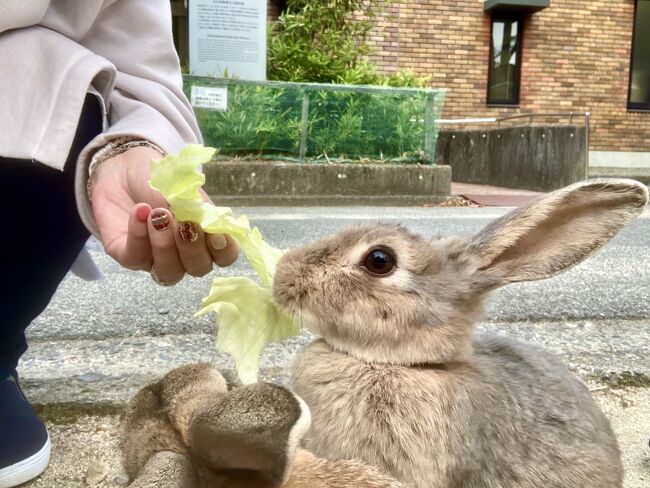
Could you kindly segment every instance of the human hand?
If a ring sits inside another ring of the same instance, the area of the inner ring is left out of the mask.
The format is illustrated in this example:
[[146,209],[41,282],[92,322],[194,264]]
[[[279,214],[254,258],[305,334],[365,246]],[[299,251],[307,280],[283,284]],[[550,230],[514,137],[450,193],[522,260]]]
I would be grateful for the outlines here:
[[[236,242],[228,235],[205,235],[198,225],[190,222],[175,222],[168,205],[163,196],[149,186],[149,165],[151,159],[160,159],[160,154],[152,149],[144,147],[134,147],[101,163],[96,172],[92,192],[92,202],[93,212],[105,251],[121,265],[129,269],[151,271],[160,283],[174,284],[181,280],[186,273],[195,276],[203,276],[211,271],[214,263],[220,266],[228,266],[237,259],[239,252]],[[210,202],[209,196],[202,192],[205,201]]]

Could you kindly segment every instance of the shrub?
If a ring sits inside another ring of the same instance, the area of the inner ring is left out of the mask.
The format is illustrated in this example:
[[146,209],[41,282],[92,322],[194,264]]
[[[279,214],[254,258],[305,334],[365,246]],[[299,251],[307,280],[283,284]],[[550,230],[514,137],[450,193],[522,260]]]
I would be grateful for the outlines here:
[[270,80],[305,82],[335,83],[346,77],[346,73],[353,71],[357,73],[358,83],[369,84],[375,75],[375,69],[363,59],[371,52],[366,40],[373,25],[379,3],[375,0],[288,0],[286,9],[280,16],[277,23],[269,25],[267,75]]
[[304,93],[308,94],[307,141],[305,156],[344,159],[368,158],[385,160],[408,157],[423,152],[425,132],[424,114],[426,92],[401,93],[379,92],[361,87],[348,90],[333,90],[287,85],[257,85],[233,81],[229,83],[228,110],[224,112],[197,109],[197,116],[206,144],[220,148],[222,154],[280,154],[295,157],[300,155]]

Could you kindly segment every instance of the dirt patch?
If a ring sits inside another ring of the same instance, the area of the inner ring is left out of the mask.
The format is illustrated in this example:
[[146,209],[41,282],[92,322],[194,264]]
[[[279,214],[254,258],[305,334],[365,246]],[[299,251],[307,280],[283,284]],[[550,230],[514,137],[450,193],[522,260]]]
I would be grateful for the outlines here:
[[479,207],[483,206],[474,202],[469,199],[462,196],[450,196],[452,197],[442,198],[438,201],[430,203],[425,204],[422,206],[426,208],[431,207]]
[[647,488],[650,484],[650,449],[649,445],[650,433],[650,388],[629,388],[627,389],[606,389],[593,393],[596,400],[610,420],[619,442],[626,474],[624,488]]
[[121,465],[118,443],[118,433],[119,417],[115,415],[98,417],[80,416],[72,423],[65,424],[47,421],[52,443],[52,456],[50,466],[42,476],[33,481],[20,486],[23,488],[84,488],[90,485],[86,481],[89,472],[97,472],[96,467],[107,467],[107,470],[101,469],[106,473],[101,480],[94,485],[99,488],[122,488],[127,486],[127,479]]

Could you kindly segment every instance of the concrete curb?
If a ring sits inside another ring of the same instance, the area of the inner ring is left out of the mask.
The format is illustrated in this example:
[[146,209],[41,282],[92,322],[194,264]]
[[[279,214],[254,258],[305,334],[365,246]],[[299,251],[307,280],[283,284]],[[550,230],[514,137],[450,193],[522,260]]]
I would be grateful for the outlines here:
[[437,165],[353,164],[291,163],[272,161],[214,161],[203,166],[206,177],[205,191],[215,200],[230,205],[352,205],[403,206],[433,203],[451,195],[451,166]]

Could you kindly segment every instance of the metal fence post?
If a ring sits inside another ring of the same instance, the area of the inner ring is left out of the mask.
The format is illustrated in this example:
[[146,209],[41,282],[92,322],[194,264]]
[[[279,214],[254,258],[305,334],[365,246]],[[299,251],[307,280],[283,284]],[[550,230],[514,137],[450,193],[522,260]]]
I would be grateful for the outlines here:
[[427,93],[424,103],[424,112],[425,132],[424,151],[426,155],[428,163],[435,164],[435,160],[434,123],[434,108],[435,98],[432,93]]
[[309,105],[309,92],[303,88],[302,116],[301,119],[301,135],[299,153],[299,157],[302,161],[306,158],[307,148],[308,123]]

